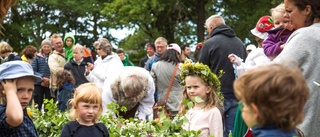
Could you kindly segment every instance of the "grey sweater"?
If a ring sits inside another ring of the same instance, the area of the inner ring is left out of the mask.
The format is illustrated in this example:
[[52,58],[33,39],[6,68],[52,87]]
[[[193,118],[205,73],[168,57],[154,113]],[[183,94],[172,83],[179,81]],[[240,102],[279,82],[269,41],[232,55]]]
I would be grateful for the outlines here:
[[310,97],[305,106],[305,115],[303,123],[298,126],[304,133],[306,137],[316,137],[320,135],[320,87],[313,83],[315,82],[320,83],[320,61],[319,63],[320,56],[319,52],[320,48],[320,23],[316,23],[308,27],[302,28],[295,31],[289,38],[284,49],[274,61],[274,62],[284,64],[290,66],[298,66],[301,70],[307,82],[310,92]]

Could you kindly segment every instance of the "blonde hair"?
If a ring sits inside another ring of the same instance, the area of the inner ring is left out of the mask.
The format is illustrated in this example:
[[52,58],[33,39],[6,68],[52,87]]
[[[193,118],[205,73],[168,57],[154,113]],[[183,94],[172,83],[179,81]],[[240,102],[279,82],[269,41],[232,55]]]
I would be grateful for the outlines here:
[[[63,38],[59,35],[55,33],[50,37],[50,39],[52,43],[53,39],[61,38],[61,39]],[[53,42],[52,44],[54,44]]]
[[82,53],[84,53],[84,49],[82,45],[77,44],[77,46],[76,44],[73,48],[73,51],[78,50]]
[[79,117],[78,113],[79,113],[77,108],[79,103],[79,102],[83,102],[93,104],[99,104],[99,111],[97,117],[91,122],[95,123],[98,122],[97,118],[101,115],[102,111],[102,101],[101,90],[96,84],[92,83],[84,83],[86,84],[82,84],[77,87],[74,93],[74,97],[70,100],[70,103],[72,106],[69,117],[69,120],[74,121]]
[[212,24],[214,27],[214,28],[221,25],[225,25],[225,20],[219,15],[213,15],[211,16],[207,19],[205,23],[206,27],[208,27],[209,28]]
[[155,44],[163,42],[166,47],[168,42],[166,41],[168,40],[163,37],[159,37],[155,40],[154,44],[157,45]]
[[277,6],[277,7],[270,9],[270,13],[272,17],[273,15],[273,13],[276,12],[280,12],[284,14],[285,12],[285,5],[282,3]]
[[2,54],[6,53],[14,51],[13,50],[13,48],[6,42],[2,41],[1,43],[0,41],[0,53]]

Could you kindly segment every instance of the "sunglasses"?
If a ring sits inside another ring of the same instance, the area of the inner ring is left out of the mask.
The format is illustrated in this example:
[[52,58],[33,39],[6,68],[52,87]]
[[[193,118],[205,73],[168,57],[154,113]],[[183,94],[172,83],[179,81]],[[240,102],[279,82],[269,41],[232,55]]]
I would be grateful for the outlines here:
[[101,48],[96,48],[96,50],[101,50]]

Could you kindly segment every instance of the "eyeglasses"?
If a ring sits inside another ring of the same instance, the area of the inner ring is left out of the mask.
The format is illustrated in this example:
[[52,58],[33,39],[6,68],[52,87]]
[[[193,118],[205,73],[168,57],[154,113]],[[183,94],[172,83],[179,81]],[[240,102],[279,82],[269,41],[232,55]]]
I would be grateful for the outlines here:
[[101,48],[96,48],[96,50],[101,50]]
[[161,49],[165,48],[165,46],[156,46],[156,48]]

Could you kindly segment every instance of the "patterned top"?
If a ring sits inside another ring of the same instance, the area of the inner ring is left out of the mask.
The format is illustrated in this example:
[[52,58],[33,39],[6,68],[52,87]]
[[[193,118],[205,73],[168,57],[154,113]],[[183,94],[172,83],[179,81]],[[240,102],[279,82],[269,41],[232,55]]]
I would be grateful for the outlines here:
[[38,134],[32,120],[30,118],[27,114],[26,109],[23,110],[24,116],[22,124],[16,127],[13,127],[11,126],[5,121],[6,117],[5,110],[6,112],[6,106],[4,105],[0,105],[0,136],[3,137],[38,137]]

